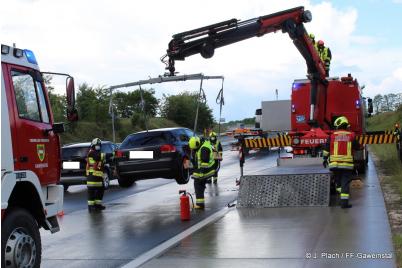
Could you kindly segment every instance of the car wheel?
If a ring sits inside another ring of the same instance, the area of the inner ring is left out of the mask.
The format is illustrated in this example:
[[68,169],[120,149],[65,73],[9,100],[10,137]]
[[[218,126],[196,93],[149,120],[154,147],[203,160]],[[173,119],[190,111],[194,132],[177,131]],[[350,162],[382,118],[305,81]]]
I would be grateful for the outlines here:
[[105,170],[104,174],[103,175],[103,185],[104,189],[108,189],[110,185],[110,172],[109,170]]
[[39,228],[33,216],[25,209],[17,208],[9,212],[2,224],[2,267],[40,267],[41,259],[41,242]]
[[134,184],[135,180],[131,178],[121,176],[119,177],[118,178],[118,182],[120,187],[126,188],[130,187]]
[[183,160],[180,164],[179,162],[178,174],[175,179],[176,179],[176,182],[180,185],[187,184],[190,178],[190,169],[188,169],[184,168],[184,164],[183,164],[185,160],[183,158]]

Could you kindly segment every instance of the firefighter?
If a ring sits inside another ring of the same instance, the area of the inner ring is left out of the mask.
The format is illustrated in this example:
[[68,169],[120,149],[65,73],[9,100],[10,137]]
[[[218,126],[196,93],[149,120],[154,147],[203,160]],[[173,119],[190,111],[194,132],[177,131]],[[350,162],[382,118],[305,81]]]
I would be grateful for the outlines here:
[[324,62],[325,66],[326,75],[327,77],[329,76],[330,64],[332,57],[332,56],[331,52],[329,48],[324,46],[324,41],[320,40],[317,43],[317,50],[320,57],[323,62]]
[[195,209],[205,209],[205,202],[204,195],[206,180],[211,177],[215,174],[215,161],[213,151],[213,147],[209,140],[201,140],[197,137],[191,137],[189,141],[189,146],[192,151],[192,159],[194,170],[192,176],[194,180],[194,185],[196,198],[196,202]]
[[218,176],[218,172],[220,168],[220,162],[222,161],[223,151],[221,143],[218,139],[216,133],[212,131],[209,135],[209,139],[212,146],[213,146],[215,163],[215,167],[214,167],[216,172],[212,178],[212,181],[215,185],[217,182]]
[[330,166],[328,168],[332,171],[335,178],[336,189],[339,194],[340,192],[341,204],[341,208],[350,208],[353,206],[349,204],[349,187],[354,169],[354,165],[353,152],[358,146],[354,133],[347,130],[350,126],[348,120],[345,116],[339,116],[334,122],[334,127],[337,129],[331,135],[323,151],[324,162],[323,163],[324,167]]
[[99,138],[95,138],[91,143],[91,146],[87,156],[87,161],[86,172],[87,178],[88,200],[88,211],[91,212],[100,211],[105,209],[105,206],[102,205],[102,201],[104,193],[103,179],[105,159],[105,154],[101,152],[101,141]]
[[310,33],[309,36],[312,42],[314,47],[315,47],[316,50],[318,50],[317,47],[317,42],[315,40],[315,35],[312,33]]

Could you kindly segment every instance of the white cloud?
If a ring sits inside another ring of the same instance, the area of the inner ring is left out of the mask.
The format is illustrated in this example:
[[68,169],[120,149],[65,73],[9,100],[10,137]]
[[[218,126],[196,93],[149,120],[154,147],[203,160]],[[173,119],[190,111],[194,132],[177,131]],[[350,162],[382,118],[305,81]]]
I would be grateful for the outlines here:
[[[159,59],[165,51],[172,34],[236,17],[243,20],[268,14],[288,8],[303,5],[313,13],[313,22],[306,24],[306,28],[331,47],[333,55],[333,73],[340,75],[349,73],[348,68],[356,71],[360,81],[371,86],[373,92],[383,92],[397,81],[392,72],[401,65],[401,58],[384,48],[374,52],[371,47],[378,41],[374,37],[355,34],[359,11],[353,8],[335,8],[329,1],[313,5],[309,0],[271,1],[258,0],[246,1],[221,1],[205,0],[200,3],[191,4],[186,0],[158,1],[154,0],[142,1],[115,0],[83,1],[21,0],[14,3],[13,7],[2,11],[1,35],[3,40],[34,51],[43,70],[67,72],[76,77],[77,82],[86,82],[97,85],[111,85],[134,81],[162,74],[165,70]],[[306,65],[287,35],[279,32],[265,37],[255,38],[216,50],[213,58],[207,61],[198,55],[176,63],[176,69],[182,73],[197,73],[202,72],[209,75],[225,75],[226,104],[225,111],[227,120],[253,115],[261,100],[274,99],[274,90],[278,87],[281,98],[289,98],[291,84],[294,78],[305,78]],[[198,89],[198,83],[178,83],[152,86],[160,93],[174,93],[186,89]],[[206,86],[211,94],[208,101],[214,109],[214,92],[221,86],[209,81]],[[387,62],[383,59],[394,59]]]

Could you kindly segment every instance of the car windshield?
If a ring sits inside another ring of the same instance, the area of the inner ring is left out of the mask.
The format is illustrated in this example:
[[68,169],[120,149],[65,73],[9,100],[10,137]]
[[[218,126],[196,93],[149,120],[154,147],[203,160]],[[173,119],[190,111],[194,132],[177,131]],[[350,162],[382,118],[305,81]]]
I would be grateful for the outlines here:
[[166,143],[169,139],[170,135],[166,132],[145,132],[143,133],[139,133],[128,136],[119,147],[121,149],[131,148],[135,147],[148,146],[160,145]]
[[84,158],[87,156],[89,149],[89,147],[74,147],[70,148],[63,148],[62,151],[62,157],[63,159],[78,158]]

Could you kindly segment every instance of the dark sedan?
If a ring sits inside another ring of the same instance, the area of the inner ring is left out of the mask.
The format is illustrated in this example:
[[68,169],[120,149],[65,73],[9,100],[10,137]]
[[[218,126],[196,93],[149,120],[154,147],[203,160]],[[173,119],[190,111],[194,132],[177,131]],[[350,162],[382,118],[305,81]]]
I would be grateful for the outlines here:
[[[90,146],[90,142],[83,143],[69,144],[62,147],[62,166],[60,183],[63,185],[66,191],[70,185],[86,184],[86,177],[85,173],[86,165],[86,159]],[[105,153],[107,159],[111,159],[114,151],[118,148],[115,144],[109,141],[102,141],[101,148],[102,153]],[[104,189],[109,187],[110,180],[114,179],[113,174],[113,169],[108,160],[105,165],[104,180]]]
[[115,154],[115,162],[118,179],[120,186],[125,187],[131,186],[136,180],[158,178],[164,178],[175,179],[178,184],[185,184],[189,181],[190,175],[190,171],[187,167],[190,151],[188,147],[189,138],[193,135],[192,131],[186,128],[164,128],[140,132],[132,134],[126,137]]

